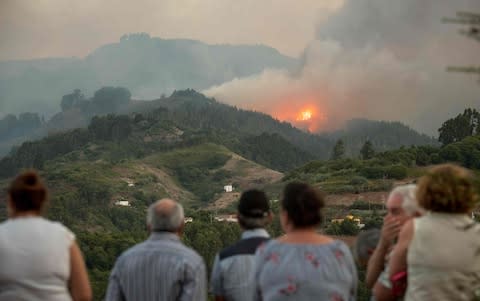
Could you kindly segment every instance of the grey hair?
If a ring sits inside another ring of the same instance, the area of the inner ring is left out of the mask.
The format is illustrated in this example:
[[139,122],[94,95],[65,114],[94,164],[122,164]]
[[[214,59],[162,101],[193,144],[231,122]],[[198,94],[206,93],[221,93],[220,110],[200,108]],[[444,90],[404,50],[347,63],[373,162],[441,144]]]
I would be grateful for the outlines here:
[[375,249],[379,241],[381,233],[380,229],[369,229],[371,230],[362,231],[358,236],[353,247],[353,254],[357,262],[362,265],[367,263],[371,255],[370,252]]
[[395,187],[390,193],[389,198],[395,195],[399,195],[402,199],[402,207],[408,216],[413,216],[417,213],[421,213],[421,214],[425,213],[425,209],[420,206],[417,200],[416,195],[417,186],[414,184],[409,184],[407,185],[403,185]]
[[147,214],[147,225],[149,225],[152,231],[163,231],[174,232],[181,228],[184,222],[184,210],[182,205],[174,201],[174,206],[169,210],[158,210],[157,208],[158,204],[168,199],[161,199],[152,204],[148,207]]
[[255,218],[253,217],[247,217],[241,214],[238,214],[238,221],[241,226],[246,229],[250,229],[263,228],[268,224],[270,220],[269,215],[262,217]]

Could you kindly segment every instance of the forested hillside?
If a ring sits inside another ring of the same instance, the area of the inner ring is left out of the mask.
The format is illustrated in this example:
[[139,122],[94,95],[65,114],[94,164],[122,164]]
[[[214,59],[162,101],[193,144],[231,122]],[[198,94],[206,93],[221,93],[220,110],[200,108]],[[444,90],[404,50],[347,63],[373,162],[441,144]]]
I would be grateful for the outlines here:
[[[120,87],[103,87],[95,92],[90,99],[77,89],[63,96],[59,102],[60,112],[47,121],[41,120],[37,114],[25,113],[20,116],[8,115],[0,121],[0,155],[6,154],[12,145],[18,146],[24,141],[58,133],[70,129],[87,127],[94,116],[109,114],[124,114],[134,118],[135,114],[140,114],[145,117],[172,121],[178,128],[195,130],[197,136],[205,136],[252,159],[275,169],[285,170],[315,158],[324,159],[330,158],[336,139],[344,139],[346,155],[350,157],[359,157],[361,145],[370,138],[374,147],[379,151],[398,148],[403,145],[435,145],[435,140],[418,133],[399,123],[393,123],[370,121],[352,121],[346,129],[331,134],[319,135],[305,132],[294,127],[289,123],[279,121],[266,114],[236,108],[206,97],[192,89],[174,91],[171,96],[148,101],[131,100],[130,90]],[[286,140],[296,148],[284,147],[285,156],[281,159],[268,156],[264,158],[251,146],[254,138],[262,135],[261,144],[274,150]],[[32,115],[37,122],[33,124],[23,120]],[[1,133],[9,133],[2,137]]]
[[[273,130],[284,127],[294,132],[291,126],[279,123],[262,114],[246,123],[238,122],[234,127],[219,117],[238,111],[248,117],[256,114],[221,105],[192,91],[184,91],[155,103],[142,103],[135,107],[139,113],[127,115],[109,115],[93,118],[88,128],[73,130],[53,135],[38,141],[25,143],[0,162],[0,187],[4,188],[19,168],[32,167],[39,169],[51,190],[49,217],[62,222],[75,232],[84,253],[97,300],[102,300],[110,270],[117,256],[128,247],[145,238],[145,208],[161,197],[171,197],[186,205],[186,214],[195,220],[186,227],[184,241],[201,253],[210,269],[215,252],[237,239],[240,230],[236,224],[216,222],[214,218],[215,211],[204,211],[213,203],[224,198],[223,185],[232,183],[238,192],[250,187],[260,187],[267,191],[271,199],[278,199],[281,189],[288,181],[299,180],[311,183],[328,194],[324,232],[334,235],[356,235],[360,227],[352,220],[332,221],[350,215],[360,219],[366,228],[379,227],[382,222],[382,203],[387,192],[397,183],[411,182],[424,173],[427,165],[454,161],[475,170],[480,170],[480,137],[476,135],[468,136],[443,146],[412,146],[384,152],[373,150],[364,159],[346,158],[324,161],[315,160],[297,168],[293,168],[312,158]],[[259,120],[272,123],[272,133],[262,133],[248,136],[246,128],[264,126]],[[283,176],[258,164],[243,158],[239,154],[288,172]],[[229,213],[234,212],[236,199],[234,193],[220,212]],[[274,235],[281,234],[277,218],[269,230]],[[5,195],[1,195],[0,219],[7,218],[4,206]],[[128,201],[130,206],[125,207],[113,205],[118,201]],[[205,111],[212,106],[211,116]],[[211,122],[204,116],[215,117]]]

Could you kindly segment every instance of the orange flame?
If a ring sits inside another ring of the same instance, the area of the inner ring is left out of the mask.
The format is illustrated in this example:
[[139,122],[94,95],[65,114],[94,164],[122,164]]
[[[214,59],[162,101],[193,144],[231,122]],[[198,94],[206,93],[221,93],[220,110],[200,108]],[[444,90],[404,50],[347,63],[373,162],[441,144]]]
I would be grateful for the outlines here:
[[313,115],[311,111],[309,110],[305,110],[307,111],[302,111],[296,119],[298,121],[306,121],[311,119]]
[[[311,132],[316,132],[324,126],[327,120],[326,118],[325,111],[321,106],[318,101],[307,96],[308,97],[296,97],[288,98],[277,101],[277,105],[269,110],[274,117],[282,121],[290,122],[295,126]],[[298,98],[304,98],[304,100],[298,100]]]

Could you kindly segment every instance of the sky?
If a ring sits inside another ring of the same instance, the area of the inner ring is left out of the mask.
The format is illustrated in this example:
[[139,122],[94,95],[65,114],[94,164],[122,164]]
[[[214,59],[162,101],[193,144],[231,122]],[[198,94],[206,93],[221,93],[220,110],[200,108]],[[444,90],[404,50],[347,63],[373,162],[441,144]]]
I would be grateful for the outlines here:
[[215,44],[267,44],[290,56],[298,56],[314,37],[317,23],[325,19],[342,4],[342,0],[155,0],[141,0],[137,1],[121,0],[0,0],[0,60],[25,59],[44,57],[84,56],[101,45],[117,41],[124,33],[145,32],[155,37],[168,38],[187,38]]
[[[480,43],[468,39],[458,34],[459,26],[442,23],[442,17],[453,17],[457,11],[480,11],[480,0],[267,0],[150,0],[134,1],[112,0],[0,0],[0,60],[77,56],[82,57],[101,45],[116,41],[125,33],[146,32],[155,37],[197,39],[208,43],[233,44],[264,44],[274,47],[284,54],[300,58],[302,65],[298,70],[266,70],[262,73],[246,78],[242,77],[201,92],[227,103],[268,113],[281,120],[286,120],[314,131],[337,129],[348,119],[361,118],[401,121],[424,133],[435,135],[442,122],[469,107],[480,109],[480,85],[477,77],[446,72],[446,67],[453,65],[480,65]],[[313,112],[309,122],[297,120],[300,113],[306,110]]]

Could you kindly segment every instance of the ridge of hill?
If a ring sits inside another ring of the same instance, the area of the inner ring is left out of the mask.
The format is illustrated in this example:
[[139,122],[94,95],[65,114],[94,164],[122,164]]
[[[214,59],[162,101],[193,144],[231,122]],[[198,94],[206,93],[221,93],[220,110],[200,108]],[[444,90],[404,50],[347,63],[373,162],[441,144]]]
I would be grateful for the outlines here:
[[[97,116],[113,113],[118,114],[126,114],[133,118],[149,120],[167,120],[183,131],[187,131],[198,139],[209,141],[224,145],[245,157],[268,167],[282,171],[298,166],[314,159],[329,159],[336,139],[344,139],[347,156],[355,157],[359,156],[359,149],[368,138],[372,141],[375,151],[387,150],[405,145],[436,145],[432,138],[419,134],[401,123],[368,121],[366,120],[351,122],[347,129],[330,134],[319,135],[308,133],[294,127],[289,123],[281,122],[266,114],[241,109],[221,103],[191,89],[175,91],[168,97],[163,97],[150,101],[131,100],[129,91],[123,88],[105,87],[96,92],[93,98],[86,100],[79,90],[64,96],[62,103],[62,111],[54,116],[47,122],[42,121],[36,114],[28,113],[22,114],[19,118],[9,115],[0,121],[0,149],[5,151],[14,143],[18,144],[30,138],[38,138],[74,128],[85,127]],[[14,132],[30,135],[10,138]],[[283,152],[278,152],[278,147],[282,148]],[[258,151],[259,146],[264,150]],[[148,132],[148,125],[144,130]],[[272,153],[278,154],[272,157]]]
[[346,155],[353,157],[358,156],[363,145],[367,140],[371,142],[375,151],[380,152],[399,148],[403,146],[422,145],[439,146],[440,144],[435,138],[419,133],[401,122],[383,121],[379,121],[363,119],[354,119],[347,122],[344,128],[330,133],[324,134],[325,137],[334,140],[342,139],[346,146]]
[[53,58],[22,61],[0,61],[0,112],[17,112],[31,111],[49,115],[56,112],[58,96],[78,88],[88,94],[92,94],[99,86],[110,85],[127,87],[136,98],[150,99],[165,94],[170,94],[176,89],[194,88],[202,90],[231,80],[259,73],[268,68],[277,68],[290,69],[298,63],[296,59],[283,55],[273,48],[262,45],[212,45],[192,40],[154,38],[144,33],[124,35],[118,42],[102,46],[94,50],[84,58]]

